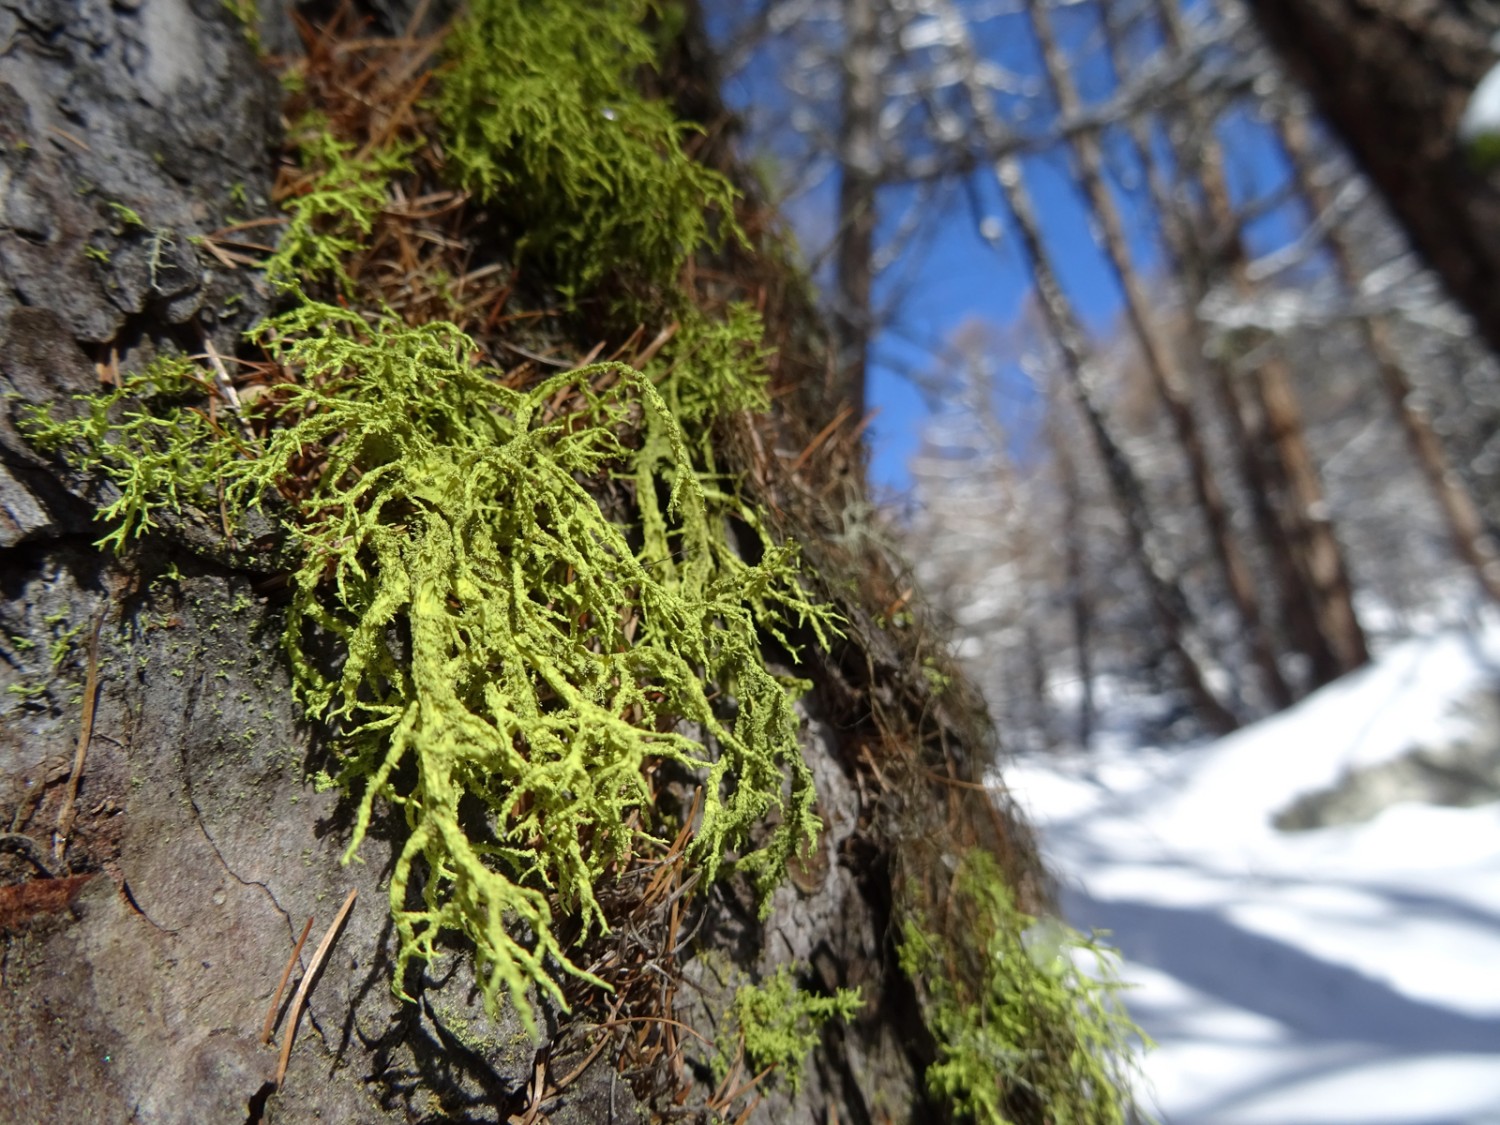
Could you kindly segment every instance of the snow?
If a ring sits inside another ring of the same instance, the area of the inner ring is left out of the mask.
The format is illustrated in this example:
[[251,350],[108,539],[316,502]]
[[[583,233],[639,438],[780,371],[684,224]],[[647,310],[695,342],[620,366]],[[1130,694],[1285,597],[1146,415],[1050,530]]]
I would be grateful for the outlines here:
[[[1471,144],[1480,139],[1500,135],[1500,65],[1495,65],[1485,74],[1473,91],[1459,122],[1458,133],[1460,140]],[[1500,48],[1500,35],[1492,43],[1492,48]]]
[[1033,816],[1051,866],[1063,883],[1063,910],[1077,928],[1106,930],[1122,954],[1130,1012],[1159,1045],[1143,1059],[1146,1105],[1172,1125],[1500,1125],[1500,802],[1460,809],[1407,802],[1391,805],[1366,822],[1290,833],[1275,828],[1275,817],[1300,797],[1329,789],[1349,770],[1381,765],[1421,747],[1441,747],[1470,736],[1475,720],[1463,703],[1500,686],[1500,620],[1454,630],[1396,645],[1369,668],[1326,688],[1289,711],[1211,744],[1185,750],[1132,746],[1118,737],[1090,755],[1024,757],[1007,764],[1002,781]]

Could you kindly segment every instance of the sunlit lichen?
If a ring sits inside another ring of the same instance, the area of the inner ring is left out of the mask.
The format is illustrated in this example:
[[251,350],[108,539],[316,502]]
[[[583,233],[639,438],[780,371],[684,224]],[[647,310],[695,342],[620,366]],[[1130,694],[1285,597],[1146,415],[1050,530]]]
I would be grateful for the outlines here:
[[715,229],[731,231],[734,191],[722,176],[690,158],[681,147],[692,128],[677,120],[668,103],[642,94],[637,73],[655,64],[655,47],[641,24],[652,5],[646,0],[600,0],[583,9],[573,0],[541,0],[523,5],[507,0],[475,0],[448,40],[448,61],[434,102],[450,168],[464,188],[497,206],[516,223],[522,250],[534,253],[563,290],[579,295],[608,276],[626,276],[670,289],[685,258],[714,238]]
[[[632,812],[651,824],[648,768],[665,759],[705,772],[705,798],[692,852],[710,879],[728,852],[767,889],[778,881],[792,852],[817,829],[810,772],[801,758],[790,697],[760,656],[759,627],[776,627],[779,607],[822,617],[800,592],[789,551],[681,581],[650,546],[638,554],[580,481],[632,466],[631,440],[648,431],[667,452],[654,454],[645,481],[667,497],[661,517],[674,551],[683,528],[706,525],[704,494],[675,420],[649,380],[622,364],[594,365],[516,392],[470,361],[474,346],[450,324],[414,327],[310,302],[263,325],[256,335],[282,366],[299,374],[278,410],[285,423],[252,447],[211,426],[203,411],[174,400],[193,381],[180,360],[157,366],[76,422],[36,424],[47,444],[73,443],[123,491],[108,511],[122,521],[105,539],[116,547],[152,525],[153,512],[222,494],[231,517],[284,483],[303,482],[293,530],[303,549],[285,636],[297,683],[310,713],[334,725],[343,748],[342,782],[360,797],[350,856],[358,849],[379,800],[399,808],[409,828],[389,890],[400,943],[397,968],[434,956],[439,935],[457,930],[473,941],[488,998],[503,988],[529,1018],[528,988],[537,985],[562,1000],[548,961],[575,972],[553,928],[553,901],[594,928],[606,925],[593,886],[632,849]],[[484,834],[460,826],[460,802],[476,797],[490,811]],[[748,848],[750,831],[776,809],[781,814],[762,847]],[[405,901],[417,862],[425,864],[419,909]],[[129,393],[150,393],[154,401],[121,411]],[[411,786],[396,780],[406,762],[416,769]],[[336,659],[315,657],[336,639]]]
[[409,169],[409,151],[389,144],[362,154],[355,143],[334,137],[317,115],[308,115],[297,125],[297,144],[306,177],[283,204],[288,220],[275,253],[264,263],[265,277],[279,290],[293,290],[331,279],[347,292],[352,286],[346,259],[361,250],[374,229],[375,220],[386,201],[390,177]]
[[[1015,1106],[1029,1104],[1036,1119],[1064,1125],[1124,1125],[1139,1118],[1129,1100],[1129,1074],[1137,1044],[1148,1043],[1120,1005],[1109,951],[1052,919],[1041,922],[1019,911],[992,855],[974,849],[961,858],[942,914],[917,912],[904,920],[898,950],[900,965],[924,994],[924,1018],[937,1046],[937,1059],[926,1072],[929,1088],[978,1125],[1006,1125]],[[1080,968],[1079,958],[1093,963]]]
[[857,1015],[863,1002],[860,988],[840,988],[831,996],[817,996],[798,987],[796,977],[799,966],[783,965],[759,984],[742,984],[736,991],[719,1038],[715,1069],[721,1082],[738,1050],[733,1042],[736,1037],[753,1074],[769,1071],[795,1095],[801,1085],[803,1068],[808,1056],[820,1041],[822,1028],[832,1020],[849,1021]]

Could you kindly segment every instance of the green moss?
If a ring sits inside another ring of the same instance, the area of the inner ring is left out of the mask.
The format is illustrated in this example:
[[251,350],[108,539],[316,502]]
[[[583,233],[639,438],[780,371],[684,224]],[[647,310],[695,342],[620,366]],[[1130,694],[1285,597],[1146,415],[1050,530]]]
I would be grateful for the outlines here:
[[731,230],[734,191],[723,177],[694,161],[681,150],[690,127],[676,120],[668,104],[641,94],[637,72],[655,64],[655,46],[641,24],[652,5],[645,0],[533,0],[475,0],[448,40],[448,65],[434,103],[452,173],[463,186],[484,201],[495,203],[517,224],[523,249],[531,251],[563,290],[579,296],[610,275],[629,275],[653,285],[675,288],[676,275],[687,257],[713,239],[712,215],[718,214],[721,230]]
[[390,177],[409,168],[409,151],[399,147],[386,147],[367,154],[358,154],[356,145],[331,136],[323,119],[313,114],[299,121],[294,137],[308,177],[302,189],[283,204],[289,219],[277,250],[265,264],[266,278],[281,291],[306,288],[318,281],[334,280],[347,292],[352,286],[346,263],[347,257],[360,251],[372,232],[381,208],[385,205]]
[[832,996],[818,997],[799,988],[796,981],[797,966],[783,965],[769,978],[757,985],[741,985],[736,991],[729,1014],[733,1017],[719,1035],[718,1078],[721,1082],[734,1055],[735,1028],[742,1039],[744,1054],[754,1075],[773,1068],[778,1080],[785,1082],[794,1095],[800,1087],[803,1067],[809,1053],[817,1046],[823,1026],[833,1019],[848,1021],[857,1015],[863,1003],[860,989],[840,989]]
[[[925,992],[924,1015],[939,1052],[926,1077],[931,1090],[948,1101],[958,1113],[983,1125],[1003,1125],[1016,1099],[1038,1103],[1038,1118],[1061,1125],[1120,1125],[1138,1119],[1128,1099],[1129,1074],[1137,1045],[1148,1041],[1121,1009],[1109,951],[1053,920],[1039,922],[1018,910],[993,857],[976,849],[961,859],[943,920],[919,914],[904,921],[898,951],[901,967]],[[1093,964],[1088,972],[1078,967],[1079,955]]]

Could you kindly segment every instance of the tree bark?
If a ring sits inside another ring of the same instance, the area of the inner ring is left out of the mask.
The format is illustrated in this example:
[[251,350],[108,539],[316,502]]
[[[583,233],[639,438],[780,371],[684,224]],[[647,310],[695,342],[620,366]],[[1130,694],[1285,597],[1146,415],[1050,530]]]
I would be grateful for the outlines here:
[[[171,520],[121,559],[96,549],[93,515],[115,497],[110,488],[31,448],[20,429],[27,406],[82,410],[74,401],[167,350],[232,355],[271,302],[255,270],[231,268],[204,240],[252,211],[268,212],[281,89],[259,66],[241,27],[220,0],[0,2],[0,204],[0,878],[0,1082],[6,1121],[349,1122],[547,1120],[559,1125],[635,1120],[642,1105],[614,1064],[621,1027],[575,1025],[545,1002],[539,1043],[507,1006],[492,1018],[479,1003],[471,951],[459,947],[400,982],[416,1003],[391,994],[394,940],[385,884],[408,829],[399,809],[378,814],[356,865],[339,864],[353,820],[349,798],[312,787],[309,774],[336,766],[324,735],[303,722],[280,650],[286,559],[272,524],[228,540],[214,513]],[[822,1034],[797,1093],[762,1086],[735,1105],[757,1123],[939,1119],[922,1079],[933,1050],[892,949],[896,808],[940,829],[950,802],[963,797],[961,832],[998,850],[1028,911],[1046,900],[1028,831],[982,793],[992,757],[977,703],[931,697],[923,662],[874,623],[895,580],[871,564],[844,582],[847,643],[813,658],[801,749],[814,775],[825,832],[761,917],[739,882],[674,895],[671,936],[648,948],[632,923],[606,937],[608,955],[653,967],[683,1036],[665,1016],[628,1025],[631,1037],[681,1043],[671,1065],[701,1104],[710,1092],[715,1032],[739,985],[792,961],[812,989],[862,985],[868,1002],[858,1019]],[[308,916],[320,934],[351,889],[359,896],[313,987],[282,1092],[272,1090],[276,1051],[259,1040],[276,981]],[[882,796],[875,778],[898,775],[908,759],[915,777],[942,776]],[[724,465],[745,467],[758,434],[733,447],[725,424]],[[280,8],[262,29],[279,45],[296,39]],[[824,575],[848,573],[849,561],[827,553],[808,564]],[[921,845],[941,852],[949,838],[932,830]]]

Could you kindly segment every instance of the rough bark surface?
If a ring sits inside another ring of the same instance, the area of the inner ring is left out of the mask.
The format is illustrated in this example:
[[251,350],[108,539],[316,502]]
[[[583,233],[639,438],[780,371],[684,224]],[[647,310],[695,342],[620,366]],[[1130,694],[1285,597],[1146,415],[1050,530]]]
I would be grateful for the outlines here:
[[[0,395],[0,642],[0,1078],[7,1121],[535,1121],[637,1121],[642,1110],[606,1050],[557,1096],[537,1096],[538,1075],[569,1074],[584,1060],[557,1049],[555,1012],[535,1043],[512,1015],[486,1017],[463,949],[403,981],[415,1003],[391,994],[393,940],[385,888],[398,824],[376,823],[357,864],[339,864],[349,836],[350,803],[306,781],[327,759],[316,732],[302,728],[281,656],[275,536],[225,541],[216,514],[174,521],[122,560],[98,551],[93,514],[110,493],[31,449],[15,427],[27,403],[71,410],[70,397],[150,358],[165,341],[198,352],[206,335],[226,356],[269,302],[250,272],[221,269],[190,240],[267,208],[279,95],[221,0],[0,2]],[[919,1079],[930,1052],[889,946],[889,871],[866,862],[856,833],[871,819],[841,715],[837,723],[809,704],[804,750],[815,771],[826,828],[821,852],[778,892],[766,922],[728,886],[700,896],[701,946],[721,953],[689,964],[678,1016],[709,1039],[734,990],[718,963],[749,976],[795,958],[826,988],[862,983],[872,1001],[858,1021],[826,1032],[795,1101],[774,1089],[750,1119],[762,1122],[922,1120],[932,1116]],[[260,1043],[260,1025],[304,919],[316,918],[302,965],[350,889],[359,897],[312,990],[282,1093],[272,1092],[277,1048]],[[54,856],[53,829],[63,814],[91,673],[99,685],[71,837]],[[296,36],[268,10],[267,40],[282,47]],[[707,1056],[684,1056],[709,1087]]]

